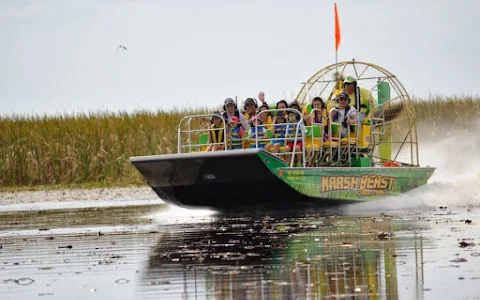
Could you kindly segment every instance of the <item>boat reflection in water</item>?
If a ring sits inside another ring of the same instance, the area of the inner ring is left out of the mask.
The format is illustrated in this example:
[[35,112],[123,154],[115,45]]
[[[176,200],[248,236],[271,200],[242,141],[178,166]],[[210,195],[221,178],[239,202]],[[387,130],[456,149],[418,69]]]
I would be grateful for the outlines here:
[[[327,298],[372,299],[423,298],[422,237],[402,228],[402,223],[383,218],[365,218],[339,217],[335,218],[313,218],[255,221],[248,219],[227,219],[198,228],[193,228],[178,232],[172,231],[162,235],[150,256],[146,273],[142,274],[141,293],[143,297],[164,295],[167,299],[323,299]],[[402,239],[396,234],[391,235],[394,231],[401,232]]]

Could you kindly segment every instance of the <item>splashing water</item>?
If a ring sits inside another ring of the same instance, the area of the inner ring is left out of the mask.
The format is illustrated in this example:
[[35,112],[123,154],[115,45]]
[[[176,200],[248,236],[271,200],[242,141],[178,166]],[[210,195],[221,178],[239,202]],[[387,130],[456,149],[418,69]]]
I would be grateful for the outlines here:
[[423,165],[435,166],[437,168],[428,185],[405,195],[410,197],[421,198],[426,206],[450,205],[465,206],[478,206],[480,203],[480,153],[477,146],[480,145],[480,136],[466,130],[450,131],[448,137],[437,141],[433,141],[421,147],[420,156]]
[[154,214],[150,216],[155,223],[162,224],[174,224],[203,223],[207,223],[214,219],[215,213],[214,211],[205,209],[188,209],[180,207],[174,205],[170,205],[165,211],[159,212]]
[[420,161],[422,166],[432,166],[437,168],[427,185],[421,187],[404,194],[395,197],[377,201],[358,204],[345,208],[346,214],[352,214],[366,212],[383,212],[402,211],[408,209],[424,209],[441,206],[480,206],[480,151],[477,149],[480,144],[480,136],[471,133],[465,130],[449,131],[448,136],[442,139],[432,140],[424,144],[420,144]]

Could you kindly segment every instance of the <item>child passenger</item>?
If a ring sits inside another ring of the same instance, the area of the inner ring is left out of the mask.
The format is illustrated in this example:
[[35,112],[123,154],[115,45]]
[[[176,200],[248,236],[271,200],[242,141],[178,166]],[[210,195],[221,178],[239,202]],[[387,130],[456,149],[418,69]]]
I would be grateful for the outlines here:
[[212,125],[210,127],[208,139],[208,144],[209,144],[206,150],[206,152],[213,151],[224,150],[224,124],[223,120],[216,114],[219,114],[220,113],[216,113],[215,115],[212,116],[211,121]]
[[250,143],[250,148],[257,148],[257,143],[259,148],[263,149],[267,143],[266,139],[267,137],[266,130],[264,126],[262,126],[262,122],[261,119],[254,115],[251,119],[251,127],[248,134],[248,139]]
[[281,147],[285,147],[285,142],[287,123],[283,112],[279,111],[277,111],[275,115],[273,120],[272,131],[272,135],[273,139],[270,143],[265,146],[265,150],[270,151],[275,153],[279,153]]
[[239,122],[240,121],[238,117],[234,116],[230,120],[228,124],[229,125],[227,129],[227,140],[228,148],[229,150],[236,149],[241,149],[242,147],[244,135],[244,131],[242,127],[237,126]]
[[261,113],[264,111],[269,109],[268,105],[265,103],[264,103],[260,106],[259,110],[259,114],[258,114],[262,121],[262,124],[264,124],[267,130],[272,129],[272,126],[271,126],[273,122],[270,113]]
[[325,126],[327,125],[327,107],[322,98],[320,97],[315,97],[312,101],[311,105],[307,106],[307,108],[304,112],[304,119],[306,120],[306,124],[309,126],[315,124],[319,124]]

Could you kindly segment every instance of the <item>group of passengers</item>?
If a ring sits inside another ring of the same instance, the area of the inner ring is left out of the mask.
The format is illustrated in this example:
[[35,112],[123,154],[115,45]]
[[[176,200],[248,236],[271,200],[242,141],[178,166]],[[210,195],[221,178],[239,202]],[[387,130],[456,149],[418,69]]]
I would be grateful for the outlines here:
[[[247,98],[244,103],[243,113],[238,109],[235,101],[231,98],[225,99],[222,113],[215,113],[211,120],[208,151],[224,150],[224,132],[226,132],[227,149],[260,148],[276,153],[282,152],[289,153],[295,149],[295,153],[300,153],[302,146],[302,136],[305,131],[305,125],[309,126],[317,124],[327,126],[330,116],[333,122],[341,123],[340,132],[341,138],[346,136],[350,125],[367,121],[371,104],[376,105],[375,100],[366,89],[358,87],[356,80],[349,75],[343,82],[343,87],[335,99],[337,103],[334,108],[320,97],[314,97],[311,102],[303,108],[296,100],[289,104],[284,100],[278,101],[273,107],[266,104],[264,92],[260,92],[258,97],[262,105],[258,106],[257,99]],[[222,116],[227,123],[227,127],[224,131],[223,119],[218,116]],[[271,132],[271,139],[268,139],[267,130]],[[261,113],[266,110],[274,110],[274,112]],[[304,122],[299,122],[302,114]],[[287,160],[291,157],[287,155]]]
[[[276,111],[274,114],[261,112],[271,109],[265,101],[259,108],[255,99],[248,97],[245,101],[243,113],[239,111],[233,99],[227,98],[223,104],[224,112],[220,113],[215,113],[211,120],[208,151],[224,150],[224,131],[227,135],[227,149],[256,148],[263,148],[275,152],[283,151],[291,152],[295,144],[296,151],[301,151],[302,143],[301,136],[305,129],[304,125],[299,123],[301,118],[299,104],[294,102],[289,106],[285,100],[279,101],[276,106]],[[227,121],[227,128],[224,130],[223,120]],[[270,131],[272,139],[268,139],[267,131]],[[286,108],[292,108],[287,112]]]

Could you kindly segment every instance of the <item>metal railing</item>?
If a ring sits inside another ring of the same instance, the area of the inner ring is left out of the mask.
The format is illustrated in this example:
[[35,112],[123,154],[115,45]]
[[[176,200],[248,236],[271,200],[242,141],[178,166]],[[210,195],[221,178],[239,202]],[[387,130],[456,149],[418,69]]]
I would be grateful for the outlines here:
[[[188,152],[194,151],[206,146],[207,148],[211,145],[223,145],[222,151],[227,151],[229,147],[229,140],[228,136],[229,132],[227,120],[220,114],[203,114],[201,115],[192,115],[183,117],[179,124],[177,135],[178,140],[177,145],[177,149],[178,153]],[[267,120],[269,114],[277,113],[278,111],[286,113],[293,112],[297,113],[299,117],[297,121],[293,123],[289,122],[274,124],[259,124],[257,119],[255,126],[257,131],[261,128],[266,128],[270,127],[274,128],[275,125],[285,125],[285,136],[280,138],[283,142],[284,148],[289,143],[293,143],[292,148],[287,152],[271,153],[279,157],[291,156],[287,162],[290,167],[294,167],[296,155],[301,154],[301,159],[296,163],[303,167],[306,167],[306,141],[304,121],[301,112],[295,109],[285,108],[287,109],[275,109],[260,111],[256,116],[261,119],[264,114]],[[211,130],[210,125],[206,128],[192,128],[192,124],[193,120],[205,121],[206,122],[210,121],[212,117],[217,117],[221,119],[223,127],[215,130],[223,130],[223,141],[215,143],[209,139],[207,143],[200,143],[197,139],[202,133],[206,133],[210,134]],[[255,134],[255,148],[259,148],[259,142],[265,142],[270,145],[274,141],[278,141],[280,139],[272,136],[270,139],[266,134],[264,139],[259,139],[258,134]],[[290,126],[294,126],[293,130],[294,132],[293,136],[289,136],[288,133]],[[302,147],[300,151],[296,149],[299,142],[302,142]],[[314,137],[312,132],[312,142]],[[186,140],[183,138],[187,135]],[[274,131],[270,131],[273,135]],[[323,128],[322,133],[323,136]]]
[[[324,137],[325,133],[324,118],[327,119],[327,116],[323,116],[323,109],[312,108],[312,109],[308,116],[310,118],[312,118],[311,125],[311,132],[309,137],[307,137],[307,143],[305,147],[307,152],[309,152],[309,156],[308,160],[309,162],[309,166],[312,167],[315,161],[323,156],[323,151],[324,151],[323,147]],[[315,116],[316,112],[320,112],[322,116],[322,123],[315,122]],[[315,136],[316,127],[318,127],[320,132],[318,137]],[[318,142],[318,153],[315,154],[316,150],[317,140]],[[311,146],[311,149],[306,146]]]
[[[287,108],[285,109],[272,109],[260,111],[256,116],[260,119],[262,114],[266,114],[268,120],[268,115],[272,113],[283,112],[293,112],[297,113],[300,117],[298,121],[294,123],[288,123],[290,122],[274,124],[276,123],[268,124],[256,124],[257,127],[263,128],[271,126],[279,125],[287,125],[285,133],[284,141],[283,143],[285,148],[290,139],[288,136],[288,129],[290,124],[295,126],[294,132],[295,132],[291,151],[287,152],[271,153],[279,157],[284,156],[291,155],[289,163],[290,168],[294,166],[295,156],[300,153],[295,150],[300,137],[302,143],[301,154],[301,159],[300,166],[305,167],[306,160],[305,149],[305,134],[304,121],[301,112],[295,109]],[[262,140],[269,142],[279,139],[272,136],[272,138],[267,138]],[[255,144],[256,148],[258,148],[258,135],[256,135]],[[297,136],[300,128],[301,133],[301,137]]]
[[[345,137],[342,137],[342,122],[333,122],[332,112],[336,111],[336,114],[339,114],[339,109],[333,107],[329,112],[328,134],[329,148],[329,161],[325,164],[342,165],[351,166],[352,149],[358,156],[358,142],[360,130],[360,126],[358,118],[356,124],[349,124],[346,129]],[[355,129],[356,137],[352,139],[350,132],[350,126],[356,127]],[[334,136],[332,125],[335,125],[337,129],[337,132]],[[348,155],[345,163],[342,163],[342,159],[344,155]],[[334,151],[337,151],[336,155],[334,155]]]
[[[205,114],[201,115],[196,115],[186,116],[183,118],[181,120],[178,127],[177,138],[177,149],[178,153],[183,153],[183,149],[186,148],[189,150],[186,152],[191,152],[192,148],[201,148],[202,146],[217,145],[224,145],[224,151],[228,150],[227,149],[227,123],[222,115],[218,114]],[[211,119],[216,116],[222,120],[223,128],[223,142],[216,142],[218,143],[209,142],[205,144],[196,143],[192,144],[192,133],[206,133],[210,134],[211,129],[210,127],[203,129],[191,129],[191,121],[195,119],[200,120],[204,120]],[[182,134],[188,134],[187,144],[183,145],[182,142]],[[187,126],[187,130],[182,129],[186,120],[188,120],[186,126]]]

